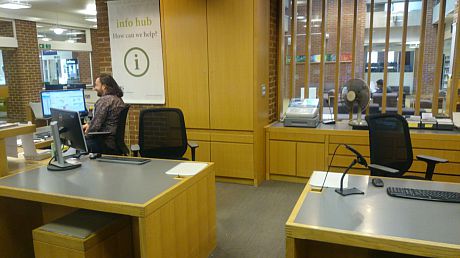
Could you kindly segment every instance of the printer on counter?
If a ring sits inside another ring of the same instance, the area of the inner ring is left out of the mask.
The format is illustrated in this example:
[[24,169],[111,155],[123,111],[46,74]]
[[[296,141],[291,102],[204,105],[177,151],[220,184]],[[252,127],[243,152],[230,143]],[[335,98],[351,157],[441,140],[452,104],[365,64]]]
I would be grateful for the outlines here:
[[315,128],[319,123],[319,113],[318,115],[319,107],[319,99],[301,99],[295,98],[290,101],[284,120],[284,126],[301,127],[306,127]]

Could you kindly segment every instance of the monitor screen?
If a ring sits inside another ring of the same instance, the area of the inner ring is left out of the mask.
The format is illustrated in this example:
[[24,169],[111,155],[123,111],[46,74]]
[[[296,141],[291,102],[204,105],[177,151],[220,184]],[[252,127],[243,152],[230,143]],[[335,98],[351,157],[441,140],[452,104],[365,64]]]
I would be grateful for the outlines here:
[[45,84],[45,90],[62,90],[64,87],[64,85],[60,84]]
[[86,89],[86,84],[82,83],[70,83],[69,85],[68,83],[67,89]]
[[59,133],[62,143],[83,152],[87,152],[87,147],[86,142],[82,128],[80,119],[79,112],[68,110],[59,109],[51,108],[50,112],[51,112],[52,121],[56,121],[59,129]]
[[73,90],[69,90],[47,91],[41,91],[41,99],[43,114],[44,117],[50,117],[51,113],[50,108],[63,109],[65,110],[78,111],[82,117],[83,116],[87,115],[85,103],[84,93],[83,89],[77,89]]

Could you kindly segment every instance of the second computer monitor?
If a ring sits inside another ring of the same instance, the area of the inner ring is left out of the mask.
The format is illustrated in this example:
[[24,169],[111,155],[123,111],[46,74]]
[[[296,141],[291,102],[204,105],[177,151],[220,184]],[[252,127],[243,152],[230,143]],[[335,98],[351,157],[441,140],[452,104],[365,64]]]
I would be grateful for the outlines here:
[[51,113],[52,121],[56,121],[59,129],[60,138],[63,144],[76,149],[82,152],[87,152],[86,138],[85,139],[81,124],[79,113],[75,111],[66,110],[58,109],[51,108]]
[[75,111],[79,112],[80,116],[86,116],[87,112],[85,103],[84,90],[82,89],[75,89],[73,90],[44,91],[41,92],[41,99],[43,114],[44,117],[51,117],[51,108],[68,110]]

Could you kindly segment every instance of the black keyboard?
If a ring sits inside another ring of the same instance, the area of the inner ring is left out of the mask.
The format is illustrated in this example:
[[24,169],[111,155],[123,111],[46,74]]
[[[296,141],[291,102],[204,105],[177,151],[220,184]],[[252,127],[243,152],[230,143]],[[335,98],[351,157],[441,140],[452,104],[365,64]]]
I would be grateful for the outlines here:
[[97,160],[101,162],[117,163],[128,164],[141,165],[150,162],[150,159],[142,158],[131,158],[120,156],[103,156],[97,159]]
[[441,191],[435,190],[430,190],[418,189],[398,187],[388,187],[387,190],[388,195],[395,197],[414,199],[423,200],[435,201],[446,202],[460,203],[460,193],[458,192]]

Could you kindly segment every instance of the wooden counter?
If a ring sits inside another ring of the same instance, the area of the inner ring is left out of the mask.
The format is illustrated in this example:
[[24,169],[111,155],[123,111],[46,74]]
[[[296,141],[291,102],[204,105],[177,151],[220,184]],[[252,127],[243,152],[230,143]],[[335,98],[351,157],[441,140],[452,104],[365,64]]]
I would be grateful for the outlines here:
[[[367,130],[354,130],[345,122],[339,122],[334,125],[325,125],[321,124],[316,128],[308,128],[286,127],[281,123],[274,123],[266,127],[266,179],[274,179],[299,182],[306,182],[314,169],[326,171],[334,151],[338,144],[344,143],[352,146],[356,149],[370,162],[369,155],[369,139]],[[460,131],[410,130],[414,156],[423,154],[448,159],[449,163],[437,164],[433,180],[437,181],[460,182]],[[339,147],[331,165],[330,171],[343,171],[350,163],[354,157],[352,153],[343,147]],[[423,176],[426,166],[424,162],[414,160],[408,174]],[[357,174],[369,174],[369,172],[360,165],[356,165],[350,172]]]

